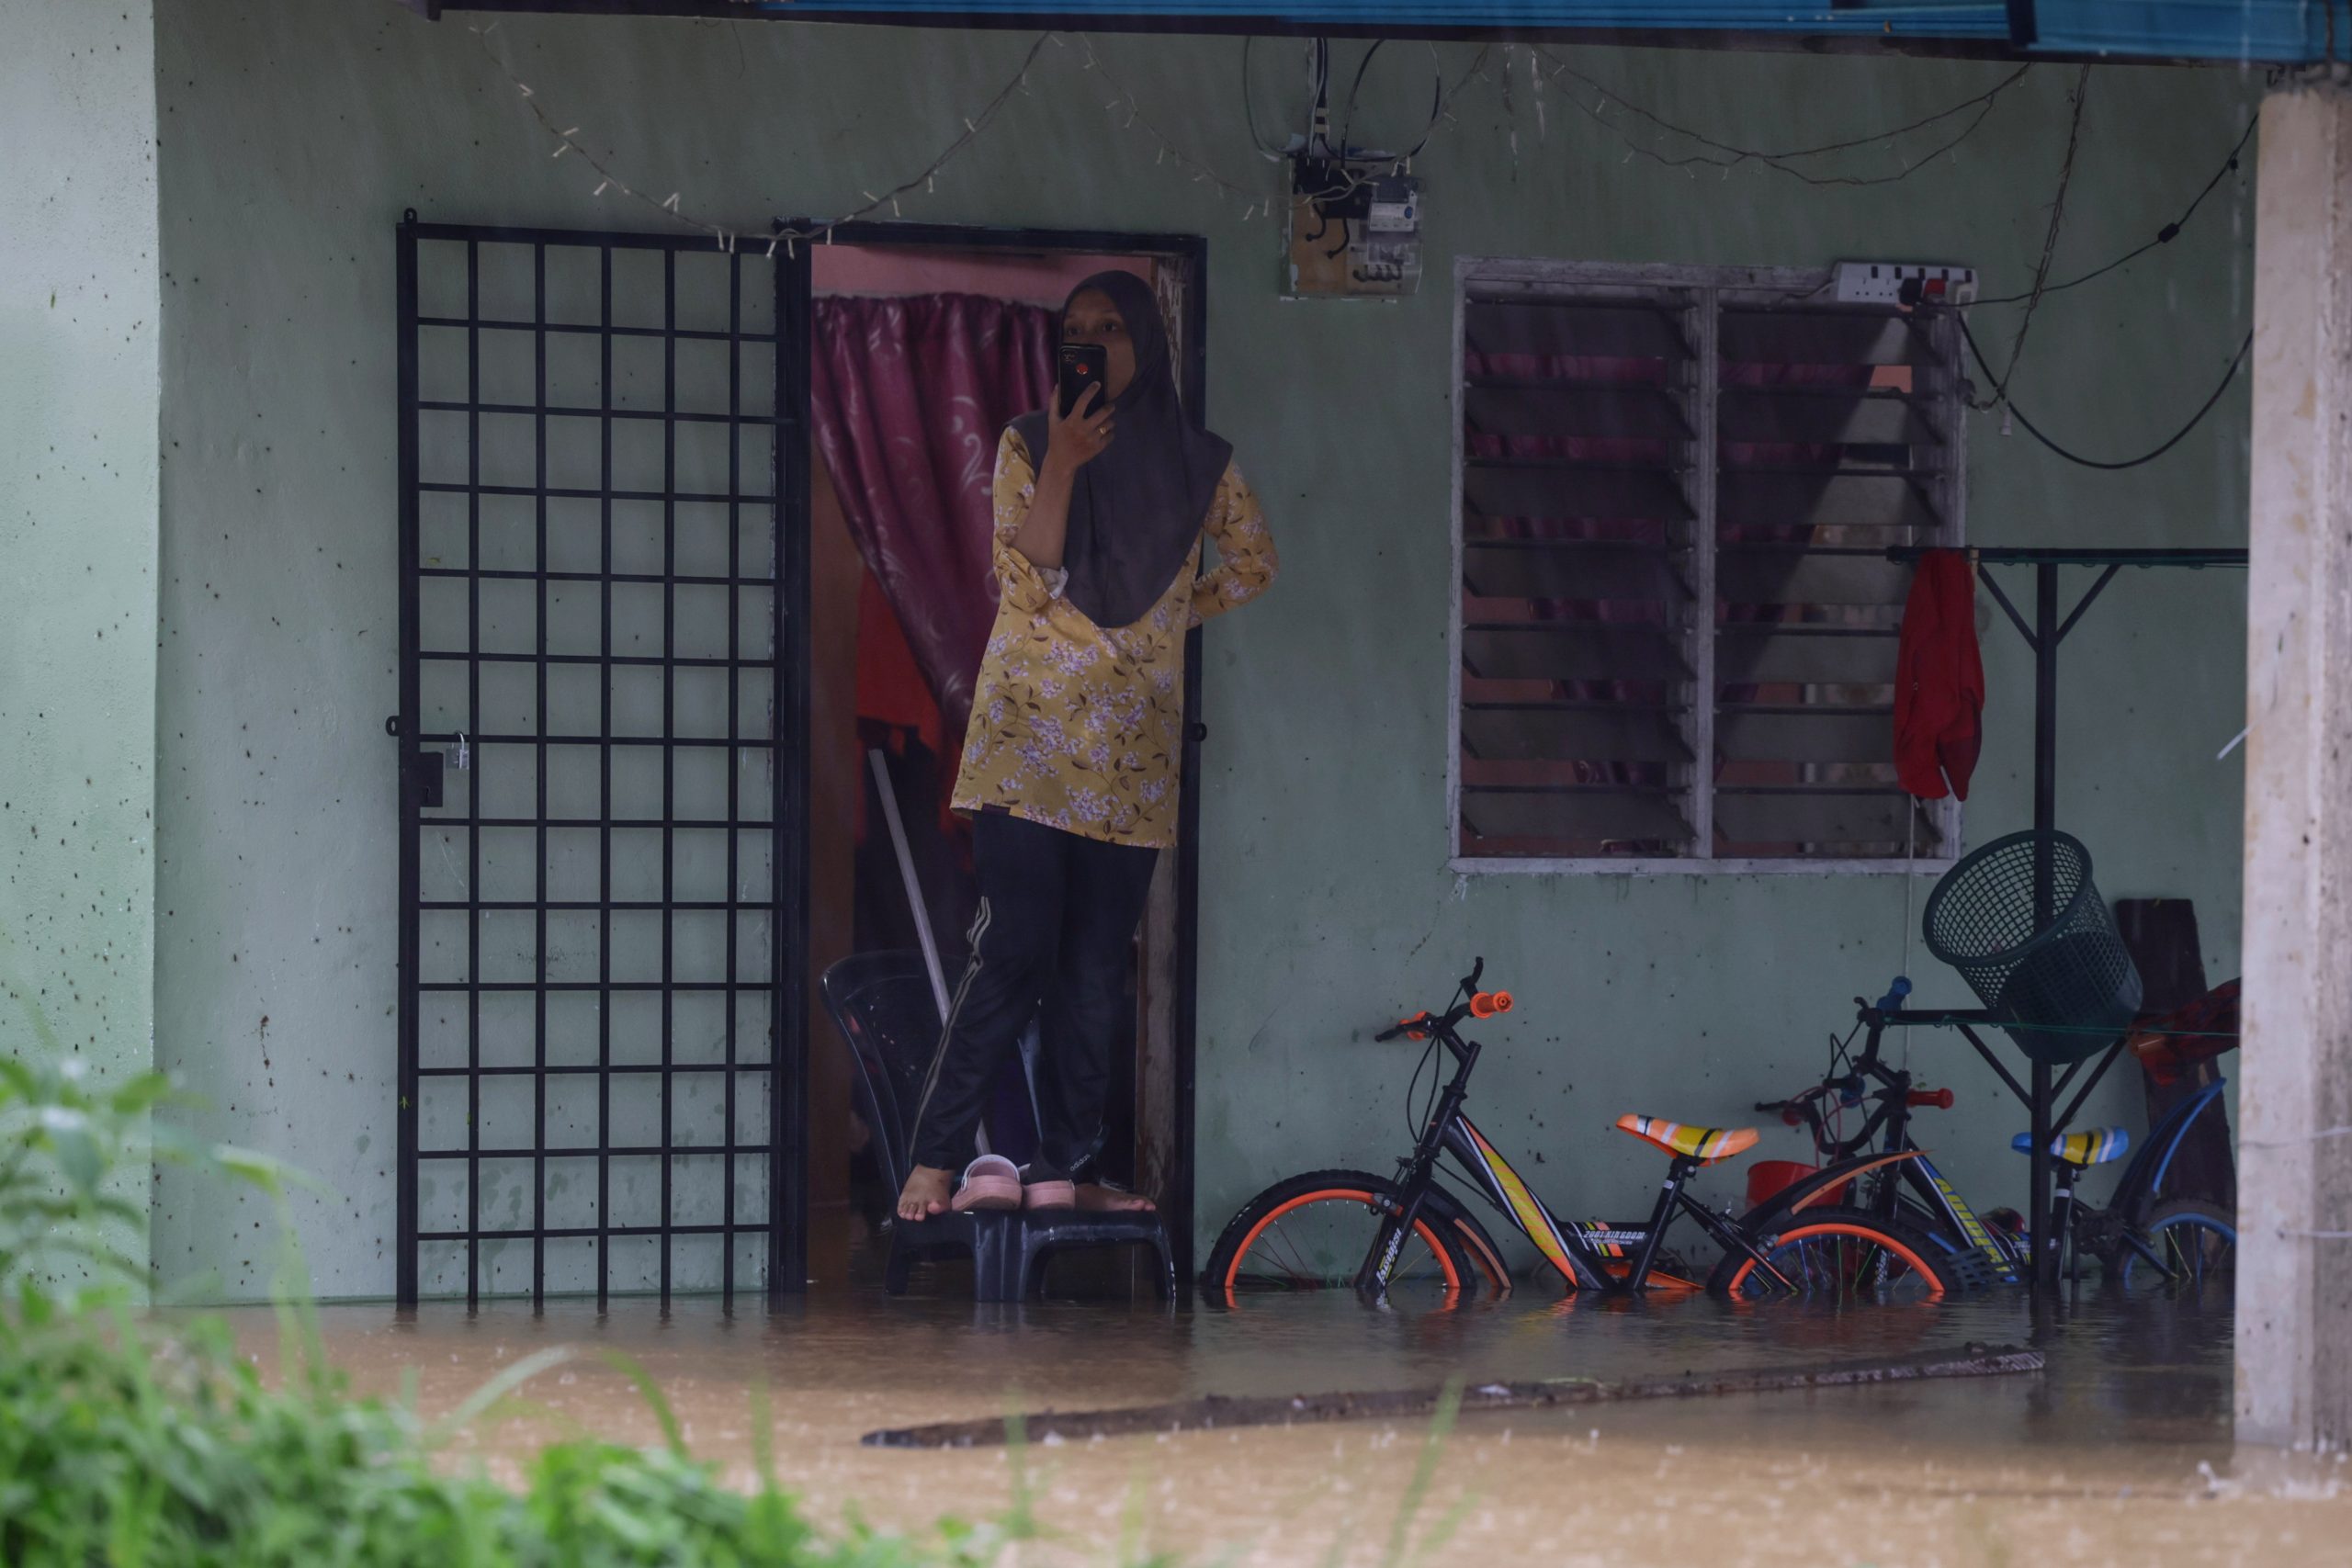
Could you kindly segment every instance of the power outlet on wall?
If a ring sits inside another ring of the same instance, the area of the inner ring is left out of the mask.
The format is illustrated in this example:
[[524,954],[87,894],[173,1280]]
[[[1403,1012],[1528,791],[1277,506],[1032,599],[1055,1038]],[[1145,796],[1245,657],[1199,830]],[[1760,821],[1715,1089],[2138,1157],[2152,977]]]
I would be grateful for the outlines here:
[[1870,262],[1842,262],[1836,268],[1834,299],[1840,303],[1898,305],[1938,303],[1961,306],[1972,303],[1976,296],[1976,276],[1973,268],[1940,265]]

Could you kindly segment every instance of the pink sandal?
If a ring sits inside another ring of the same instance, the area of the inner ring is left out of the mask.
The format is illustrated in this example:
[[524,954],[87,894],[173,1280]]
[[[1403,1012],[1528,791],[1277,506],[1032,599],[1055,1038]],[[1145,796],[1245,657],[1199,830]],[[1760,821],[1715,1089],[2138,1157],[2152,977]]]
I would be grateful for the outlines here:
[[952,1212],[1001,1212],[1020,1209],[1024,1196],[1018,1168],[1002,1156],[984,1155],[974,1159],[964,1170],[959,1188],[950,1202]]

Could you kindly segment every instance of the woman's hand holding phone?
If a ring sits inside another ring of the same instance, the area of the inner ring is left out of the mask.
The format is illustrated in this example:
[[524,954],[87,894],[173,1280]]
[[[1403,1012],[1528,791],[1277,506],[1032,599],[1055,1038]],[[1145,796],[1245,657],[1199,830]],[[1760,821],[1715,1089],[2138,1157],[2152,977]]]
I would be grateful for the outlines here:
[[1055,396],[1046,412],[1048,424],[1046,449],[1037,468],[1029,512],[1013,542],[1016,549],[1036,566],[1052,570],[1062,565],[1069,504],[1078,471],[1106,449],[1114,435],[1115,406],[1105,395],[1106,353],[1101,345],[1063,344]]
[[1065,471],[1074,472],[1105,450],[1114,434],[1115,409],[1104,402],[1100,383],[1090,383],[1067,412],[1057,411],[1052,414],[1046,457],[1047,466],[1065,466]]

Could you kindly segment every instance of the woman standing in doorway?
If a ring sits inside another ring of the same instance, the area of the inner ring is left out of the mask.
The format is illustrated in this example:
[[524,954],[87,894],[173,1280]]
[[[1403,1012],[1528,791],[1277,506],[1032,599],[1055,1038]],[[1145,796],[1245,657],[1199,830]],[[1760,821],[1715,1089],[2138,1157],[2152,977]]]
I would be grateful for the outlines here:
[[[1127,961],[1159,852],[1174,842],[1187,629],[1261,592],[1274,579],[1279,561],[1253,495],[1232,463],[1230,445],[1191,423],[1181,407],[1158,302],[1149,286],[1128,273],[1109,271],[1081,283],[1064,308],[1063,343],[1102,345],[1107,355],[1105,384],[1068,412],[1057,406],[1015,420],[1001,437],[996,462],[993,566],[1001,601],[981,665],[953,806],[974,818],[974,860],[979,896],[968,965],[956,990],[916,1115],[912,1168],[897,1208],[912,1221],[950,1209],[1017,1207],[1150,1208],[1149,1201],[1087,1180],[1103,1142],[1106,1090]],[[1025,1172],[995,1156],[969,1161],[985,1098],[1032,1016],[1041,1017],[1040,1151]],[[1203,536],[1217,546],[1217,569],[1199,575]]]

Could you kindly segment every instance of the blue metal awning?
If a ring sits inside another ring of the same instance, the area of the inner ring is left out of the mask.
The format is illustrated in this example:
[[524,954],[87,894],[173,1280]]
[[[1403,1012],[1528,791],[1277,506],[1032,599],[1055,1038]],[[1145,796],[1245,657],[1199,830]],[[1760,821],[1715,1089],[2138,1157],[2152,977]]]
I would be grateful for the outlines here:
[[1590,28],[1995,39],[2010,37],[2008,0],[755,0],[755,8],[776,17],[820,15],[991,17],[1069,20],[1163,21],[1174,25],[1266,23],[1307,31],[1321,28],[1464,30]]
[[[2226,62],[2318,62],[2327,57],[2329,0],[755,0],[750,8],[780,17],[1018,18],[1080,26],[1094,22],[1240,27],[1255,22],[1294,29],[1604,29],[1969,41],[2013,45],[2022,52]],[[2347,8],[2338,51],[2352,58],[2352,8]]]
[[[2037,51],[2233,62],[2318,62],[2329,58],[2328,17],[2335,0],[2037,0]],[[2332,53],[2338,58],[2352,56],[2352,7],[2346,7]]]

